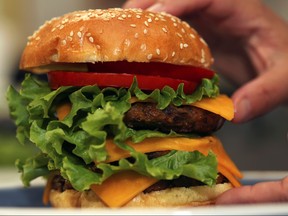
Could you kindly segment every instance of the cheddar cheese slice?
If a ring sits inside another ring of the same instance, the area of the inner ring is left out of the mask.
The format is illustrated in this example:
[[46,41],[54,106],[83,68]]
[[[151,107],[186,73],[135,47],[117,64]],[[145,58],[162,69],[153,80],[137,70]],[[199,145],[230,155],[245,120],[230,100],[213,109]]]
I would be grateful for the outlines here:
[[122,206],[128,202],[134,197],[144,190],[158,181],[157,179],[150,177],[144,176],[133,171],[123,171],[113,175],[106,180],[100,185],[91,185],[91,188],[97,195],[102,201],[110,207],[118,207]]
[[217,114],[230,121],[231,120],[234,118],[234,106],[232,101],[228,96],[224,95],[219,95],[218,97],[214,98],[205,98],[192,104],[191,105],[211,112]]
[[[145,153],[158,151],[173,150],[187,151],[192,152],[196,150],[207,156],[210,150],[217,155],[218,163],[222,164],[222,166],[229,170],[238,178],[242,177],[241,173],[230,158],[223,147],[219,139],[213,136],[205,136],[207,137],[197,138],[175,137],[153,138],[148,138],[139,143],[136,144],[131,141],[127,141],[126,144],[134,148],[138,152]],[[121,158],[125,158],[130,157],[130,153],[127,151],[120,148],[114,144],[112,139],[108,139],[106,142],[105,147],[109,156],[107,161],[107,163],[120,160]]]

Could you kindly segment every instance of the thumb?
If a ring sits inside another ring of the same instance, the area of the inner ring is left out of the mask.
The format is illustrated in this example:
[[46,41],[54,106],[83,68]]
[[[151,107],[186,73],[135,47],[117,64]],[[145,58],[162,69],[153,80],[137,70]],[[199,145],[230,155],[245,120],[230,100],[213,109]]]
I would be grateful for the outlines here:
[[288,100],[288,85],[287,72],[283,70],[275,72],[270,71],[263,74],[248,83],[235,92],[232,98],[235,108],[235,118],[232,120],[236,123],[245,122],[254,118],[260,116],[269,111]]
[[288,200],[288,176],[281,181],[269,182],[264,182],[258,183],[252,186],[246,186],[235,188],[232,189],[225,192],[217,198],[216,203],[217,205],[228,204],[233,204],[256,203],[279,202],[287,202]]

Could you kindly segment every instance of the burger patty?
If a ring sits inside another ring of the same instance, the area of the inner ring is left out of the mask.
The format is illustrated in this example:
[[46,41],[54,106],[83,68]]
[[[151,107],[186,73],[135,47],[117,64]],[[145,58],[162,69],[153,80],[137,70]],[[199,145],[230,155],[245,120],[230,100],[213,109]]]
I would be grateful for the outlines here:
[[[205,185],[201,182],[191,178],[184,176],[180,176],[179,178],[171,180],[161,180],[152,185],[143,191],[145,193],[151,193],[149,192],[164,190],[169,188],[182,187],[202,186]],[[68,180],[64,179],[61,175],[55,175],[52,181],[52,189],[62,192],[66,190],[73,189],[74,189]],[[226,177],[225,178],[222,174],[218,173],[217,184],[225,183],[229,182]]]
[[[205,185],[205,184],[197,180],[184,176],[180,176],[179,178],[171,180],[161,180],[152,185],[143,191],[145,193],[151,193],[149,192],[164,190],[169,188],[182,187],[201,186]],[[226,183],[229,182],[226,177],[219,173],[218,176],[216,184]]]
[[143,103],[139,102],[133,104],[129,111],[125,113],[124,121],[127,126],[134,129],[139,130],[143,129],[156,130],[163,132],[168,133],[172,130],[178,133],[186,133],[209,134],[216,131],[222,127],[224,120],[221,116],[205,110],[193,106],[185,105],[178,107],[170,105],[166,108],[162,110],[158,109],[155,103]]

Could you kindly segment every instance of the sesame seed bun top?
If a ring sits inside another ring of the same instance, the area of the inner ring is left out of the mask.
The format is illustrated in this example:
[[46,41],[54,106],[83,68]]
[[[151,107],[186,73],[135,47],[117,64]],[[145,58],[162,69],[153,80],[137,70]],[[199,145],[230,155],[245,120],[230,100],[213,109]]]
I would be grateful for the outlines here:
[[155,13],[138,9],[115,9],[78,11],[66,14],[60,17],[54,18],[44,24],[30,37],[21,59],[20,68],[33,71],[38,73],[46,70],[39,70],[48,65],[76,63],[88,63],[112,61],[145,62],[161,62],[180,65],[188,65],[209,68],[213,61],[209,48],[205,42],[198,33],[185,22],[174,16],[164,13]]

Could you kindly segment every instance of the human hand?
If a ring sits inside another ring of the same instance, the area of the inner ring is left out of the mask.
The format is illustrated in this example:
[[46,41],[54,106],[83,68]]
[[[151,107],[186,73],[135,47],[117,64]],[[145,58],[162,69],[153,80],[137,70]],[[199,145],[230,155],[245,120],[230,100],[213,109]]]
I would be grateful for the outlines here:
[[171,0],[131,0],[126,2],[125,7],[137,7],[147,9],[153,11],[165,11],[177,16],[185,16],[190,15],[193,25],[207,41],[212,50],[213,55],[215,59],[215,70],[240,87],[232,96],[236,111],[235,114],[234,122],[244,122],[259,116],[288,101],[288,25],[258,0],[243,1],[239,0],[183,0],[179,1]]
[[225,192],[216,200],[216,204],[218,205],[229,204],[260,203],[277,202],[288,202],[288,176],[281,181],[268,182],[264,182],[258,183],[252,186],[244,186],[237,188],[231,189]]

